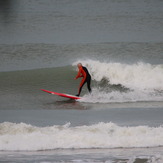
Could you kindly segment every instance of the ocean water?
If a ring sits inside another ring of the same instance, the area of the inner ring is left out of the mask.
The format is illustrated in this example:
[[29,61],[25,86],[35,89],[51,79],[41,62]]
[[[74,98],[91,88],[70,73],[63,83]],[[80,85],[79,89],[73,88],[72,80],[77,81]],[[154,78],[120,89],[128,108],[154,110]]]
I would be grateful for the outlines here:
[[[8,0],[0,2],[0,162],[30,163],[35,162],[41,163],[46,162],[92,162],[119,163],[163,163],[163,1],[159,0],[140,0],[136,1],[132,0],[103,0],[99,1],[93,0],[60,0],[49,0],[45,1],[41,0],[32,1],[28,0]],[[40,89],[45,89],[57,92],[66,93],[74,95],[77,94],[80,79],[74,80],[77,73],[77,69],[76,64],[81,61],[88,69],[92,77],[92,94],[88,93],[86,86],[83,87],[80,100],[72,100],[45,93]]]

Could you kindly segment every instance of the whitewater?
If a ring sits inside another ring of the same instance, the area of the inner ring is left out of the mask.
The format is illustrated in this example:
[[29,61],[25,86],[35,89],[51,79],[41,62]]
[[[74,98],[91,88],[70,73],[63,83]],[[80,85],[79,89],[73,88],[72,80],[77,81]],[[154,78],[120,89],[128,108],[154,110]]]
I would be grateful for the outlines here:
[[103,123],[103,122],[89,126],[81,126],[71,127],[70,123],[61,126],[56,125],[47,127],[38,127],[23,123],[18,124],[14,123],[5,122],[0,124],[0,150],[5,151],[3,150],[10,151],[32,151],[62,149],[80,149],[85,148],[83,149],[90,148],[123,148],[154,147],[159,147],[163,146],[163,126],[157,127],[140,126],[134,127],[125,127],[119,126],[113,123]]

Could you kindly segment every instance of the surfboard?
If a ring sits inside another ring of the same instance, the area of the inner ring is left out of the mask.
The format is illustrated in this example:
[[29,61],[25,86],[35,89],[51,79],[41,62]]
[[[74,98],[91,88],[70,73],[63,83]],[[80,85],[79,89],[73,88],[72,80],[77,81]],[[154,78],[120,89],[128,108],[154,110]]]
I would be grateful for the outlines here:
[[81,97],[76,96],[68,94],[55,92],[46,90],[45,89],[41,89],[42,91],[52,94],[57,95],[62,97],[78,100],[76,99],[81,99]]

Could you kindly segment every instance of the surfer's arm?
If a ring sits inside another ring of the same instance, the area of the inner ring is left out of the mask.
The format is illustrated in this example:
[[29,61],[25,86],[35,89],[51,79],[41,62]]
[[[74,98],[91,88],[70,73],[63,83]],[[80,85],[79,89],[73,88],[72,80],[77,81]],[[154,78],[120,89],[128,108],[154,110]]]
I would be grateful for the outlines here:
[[76,77],[74,78],[77,79],[81,77],[83,77],[83,73],[82,75],[81,70],[80,68],[79,71]]

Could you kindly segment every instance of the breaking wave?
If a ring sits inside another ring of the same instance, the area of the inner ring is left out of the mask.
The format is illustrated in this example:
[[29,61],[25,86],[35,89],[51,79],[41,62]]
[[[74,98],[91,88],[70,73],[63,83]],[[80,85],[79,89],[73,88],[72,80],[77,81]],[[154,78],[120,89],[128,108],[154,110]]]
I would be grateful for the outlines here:
[[144,63],[140,62],[135,64],[130,65],[130,64],[115,63],[111,63],[103,62],[92,60],[80,60],[72,64],[75,65],[79,62],[82,62],[84,66],[87,66],[92,76],[92,78],[97,84],[93,86],[94,88],[92,93],[93,94],[84,96],[85,98],[81,101],[92,102],[100,102],[104,103],[111,102],[121,102],[144,101],[163,101],[163,65],[152,65],[148,63]]
[[88,126],[81,126],[71,127],[70,122],[62,126],[57,125],[44,127],[38,127],[23,123],[17,123],[19,124],[13,123],[5,122],[0,124],[0,150],[8,150],[19,151],[23,150],[30,151],[46,150],[55,149],[69,149],[76,148],[74,149],[89,148],[126,148],[149,147],[156,147],[163,146],[163,126],[157,127],[140,126],[132,127],[128,127],[126,126],[122,127],[110,122],[111,123],[103,123],[103,122],[96,124]]

